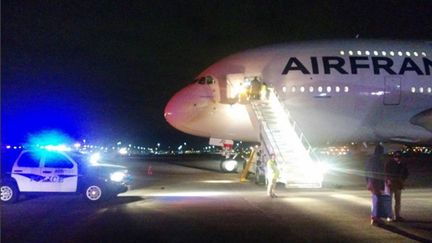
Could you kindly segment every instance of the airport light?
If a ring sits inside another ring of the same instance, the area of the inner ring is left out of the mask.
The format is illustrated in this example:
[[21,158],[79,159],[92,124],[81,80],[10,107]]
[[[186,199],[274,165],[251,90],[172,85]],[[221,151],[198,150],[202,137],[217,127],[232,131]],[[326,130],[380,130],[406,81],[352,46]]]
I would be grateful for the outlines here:
[[122,155],[126,155],[127,153],[127,148],[123,147],[124,148],[120,148],[118,152]]
[[100,153],[95,153],[91,155],[90,158],[90,163],[95,164],[97,164],[99,161],[101,157]]

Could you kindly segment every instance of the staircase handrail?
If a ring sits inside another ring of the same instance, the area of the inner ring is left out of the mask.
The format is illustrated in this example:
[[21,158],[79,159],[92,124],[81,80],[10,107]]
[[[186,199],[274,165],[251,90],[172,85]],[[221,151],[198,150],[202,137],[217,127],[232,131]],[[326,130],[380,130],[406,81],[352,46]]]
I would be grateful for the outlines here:
[[319,159],[310,143],[304,134],[304,133],[301,128],[297,125],[297,123],[292,117],[289,111],[285,105],[281,102],[279,98],[275,93],[273,88],[269,88],[269,99],[276,99],[281,106],[282,108],[285,112],[287,116],[289,122],[293,128],[294,132],[295,132],[306,149],[307,153],[313,157],[315,161],[319,161]]
[[[277,143],[273,133],[266,122],[262,120],[260,123],[260,133],[262,137],[262,141],[265,147],[266,147],[267,153],[270,153],[270,150],[267,145],[269,143],[273,151],[272,152],[276,154],[277,160],[285,160],[284,156],[282,152]],[[259,117],[263,117],[263,116],[259,108],[257,106],[259,105],[255,102],[251,102],[253,110],[254,110],[258,118]]]

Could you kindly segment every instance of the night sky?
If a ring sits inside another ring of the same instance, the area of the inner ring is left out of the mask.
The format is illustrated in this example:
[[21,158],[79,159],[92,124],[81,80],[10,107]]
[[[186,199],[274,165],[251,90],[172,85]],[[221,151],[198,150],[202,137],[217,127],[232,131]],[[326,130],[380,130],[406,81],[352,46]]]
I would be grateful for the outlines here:
[[331,39],[354,39],[358,34],[360,39],[378,38],[383,39],[423,39],[432,40],[432,1],[274,1],[173,1],[73,1],[1,1],[1,86],[2,143],[15,143],[24,142],[29,134],[45,129],[61,130],[76,139],[86,138],[94,143],[105,143],[121,140],[145,145],[160,142],[164,145],[175,145],[185,141],[195,144],[209,141],[184,134],[169,126],[163,117],[163,110],[170,97],[187,84],[204,69],[222,57],[247,49],[269,44],[302,40]]

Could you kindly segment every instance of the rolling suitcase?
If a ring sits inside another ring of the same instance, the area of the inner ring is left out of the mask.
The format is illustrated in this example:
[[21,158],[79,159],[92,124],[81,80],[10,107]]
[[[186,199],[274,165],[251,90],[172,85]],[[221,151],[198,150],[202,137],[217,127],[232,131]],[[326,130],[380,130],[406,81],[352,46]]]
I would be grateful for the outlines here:
[[382,194],[384,195],[373,195],[373,197],[378,197],[376,198],[377,206],[377,217],[382,218],[392,218],[392,199],[390,195]]

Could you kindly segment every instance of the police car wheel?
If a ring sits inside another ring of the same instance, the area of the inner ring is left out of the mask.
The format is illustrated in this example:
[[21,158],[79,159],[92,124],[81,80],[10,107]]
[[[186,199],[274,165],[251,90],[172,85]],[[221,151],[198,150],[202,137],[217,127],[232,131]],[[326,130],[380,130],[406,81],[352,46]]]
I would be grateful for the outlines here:
[[100,201],[106,197],[104,197],[105,192],[100,185],[92,184],[88,186],[87,186],[84,192],[85,197],[88,201],[92,202],[96,202]]
[[12,203],[16,202],[19,196],[19,191],[16,185],[12,182],[6,182],[0,186],[0,199],[2,203]]

